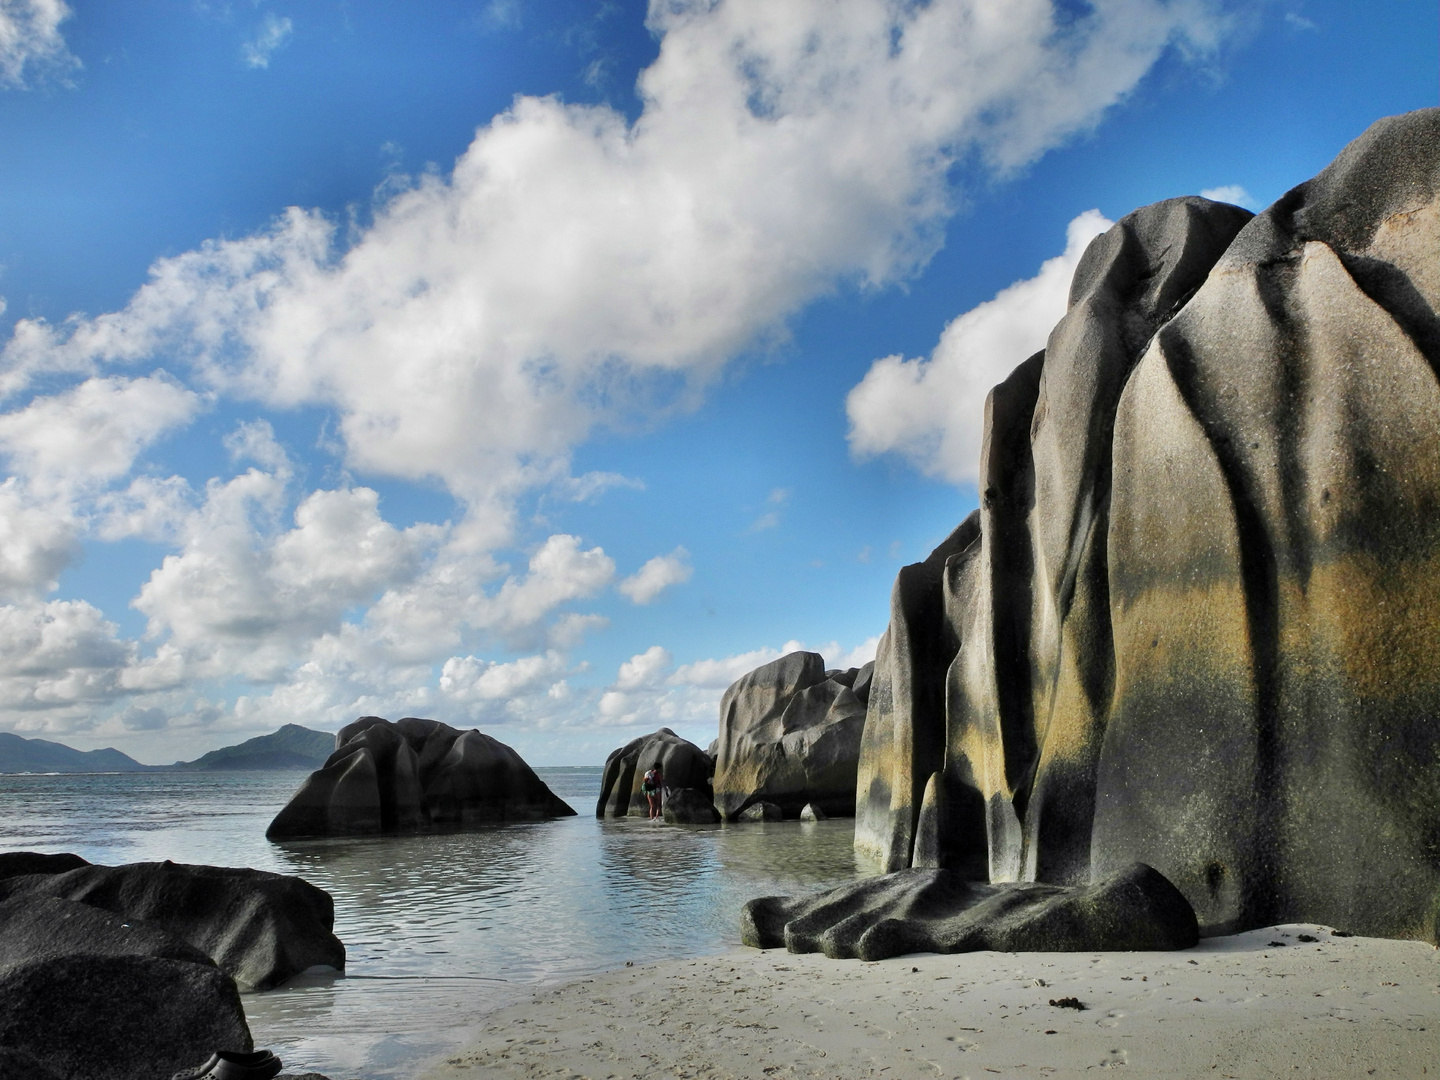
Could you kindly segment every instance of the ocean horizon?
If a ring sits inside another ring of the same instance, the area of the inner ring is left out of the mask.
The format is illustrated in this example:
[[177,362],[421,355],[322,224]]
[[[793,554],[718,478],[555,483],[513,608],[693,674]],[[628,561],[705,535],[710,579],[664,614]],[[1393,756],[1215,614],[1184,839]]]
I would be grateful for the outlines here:
[[576,817],[466,831],[273,843],[264,837],[266,825],[304,779],[296,772],[0,774],[0,850],[68,851],[102,864],[160,861],[239,866],[301,876],[335,897],[335,931],[348,950],[345,974],[304,974],[281,988],[242,997],[256,1044],[276,1051],[289,1071],[378,1080],[408,1079],[426,1062],[460,1046],[476,1019],[548,987],[633,964],[711,955],[739,945],[739,907],[753,896],[816,891],[877,871],[853,853],[851,819],[677,827],[640,818],[596,820],[594,813],[603,769],[597,766],[536,768],[537,774],[578,813]]

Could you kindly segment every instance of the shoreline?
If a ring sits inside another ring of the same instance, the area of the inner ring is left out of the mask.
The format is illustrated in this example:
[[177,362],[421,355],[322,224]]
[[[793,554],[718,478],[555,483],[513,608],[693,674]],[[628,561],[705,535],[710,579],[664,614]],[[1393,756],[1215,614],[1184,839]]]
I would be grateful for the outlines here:
[[[483,1080],[520,1077],[655,1078],[883,1077],[887,1080],[945,1077],[1081,1077],[1119,1068],[1131,1076],[1270,1080],[1275,1077],[1392,1077],[1403,1080],[1440,1073],[1440,951],[1423,942],[1332,936],[1327,927],[1288,924],[1202,941],[1193,949],[1173,952],[916,954],[873,963],[741,948],[708,957],[635,965],[537,992],[530,1000],[475,1018],[464,1046],[422,1066],[417,1080]],[[1049,1003],[1078,998],[1081,1010]]]

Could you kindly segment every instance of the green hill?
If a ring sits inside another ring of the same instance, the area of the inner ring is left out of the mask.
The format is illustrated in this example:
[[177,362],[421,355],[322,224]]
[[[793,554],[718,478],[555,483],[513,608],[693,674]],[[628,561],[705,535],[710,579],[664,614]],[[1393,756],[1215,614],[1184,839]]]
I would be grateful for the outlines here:
[[151,768],[112,748],[82,751],[57,743],[39,739],[28,739],[14,734],[0,732],[0,773],[80,773],[145,771]]
[[256,737],[235,745],[214,750],[193,761],[176,763],[166,768],[176,771],[259,770],[313,770],[318,768],[336,747],[334,734],[318,731],[288,723],[272,734]]

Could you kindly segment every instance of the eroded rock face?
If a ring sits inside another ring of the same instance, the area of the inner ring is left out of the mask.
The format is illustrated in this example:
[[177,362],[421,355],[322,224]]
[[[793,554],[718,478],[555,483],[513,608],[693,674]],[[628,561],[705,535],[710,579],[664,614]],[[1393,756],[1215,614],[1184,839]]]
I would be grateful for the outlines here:
[[1156,950],[1188,949],[1199,940],[1195,914],[1182,894],[1160,874],[1144,864],[1135,864],[1094,885],[1069,887],[1031,883],[990,884],[973,881],[957,870],[913,868],[867,879],[809,898],[770,897],[749,901],[742,913],[742,943],[757,948],[787,947],[792,952],[822,952],[833,959],[854,958],[872,961],[912,952]]
[[512,748],[476,730],[463,732],[433,719],[404,718],[397,722],[365,716],[337,732],[336,749],[321,769],[312,773],[267,829],[267,838],[276,839],[418,831],[430,827],[463,827],[509,821],[529,821],[572,815],[576,812],[551,792]]
[[[186,943],[216,964],[245,991],[276,987],[309,967],[323,966],[344,970],[345,947],[333,933],[333,901],[329,894],[299,878],[249,869],[164,863],[140,863],[112,867],[85,863],[72,869],[61,869],[77,856],[52,857],[53,872],[15,874],[0,881],[0,911],[8,911],[17,928],[29,925],[17,912],[45,912],[42,901],[76,902],[92,910],[134,921]],[[65,924],[74,928],[90,916],[70,910]],[[152,954],[190,960],[189,956],[160,952]]]
[[643,775],[658,762],[661,766],[663,779],[662,810],[668,822],[686,824],[716,823],[720,817],[714,807],[711,780],[714,762],[701,749],[665,727],[650,735],[640,737],[613,751],[606,760],[596,812],[597,817],[649,816],[649,804],[642,790]]
[[[249,1051],[252,1045],[235,980],[206,953],[165,926],[72,899],[64,899],[23,888],[33,875],[11,875],[4,884],[22,886],[17,894],[0,902],[0,1075],[39,1078],[63,1076],[72,1080],[149,1080],[200,1066],[215,1049]],[[22,858],[30,853],[15,853],[9,864],[62,865],[77,860],[75,856]]]
[[747,807],[762,800],[776,804],[787,817],[796,817],[808,802],[832,816],[849,816],[855,812],[855,781],[873,665],[842,671],[827,671],[820,654],[797,651],[761,667],[733,683],[722,699],[714,788],[715,804],[726,820],[738,820]]
[[[249,1050],[253,1047],[234,981],[218,969],[176,960],[128,955],[106,956],[69,955],[0,969],[0,1036],[12,1059],[0,1058],[0,1063],[15,1065],[38,1060],[50,1074],[72,1080],[152,1080],[201,1066],[215,1049]],[[18,1076],[47,1076],[47,1072],[14,1072]]]
[[1139,860],[1153,866],[1186,895],[1207,934],[1288,921],[1317,921],[1365,934],[1436,939],[1440,901],[1440,243],[1440,109],[1380,120],[1323,172],[1260,215],[1199,199],[1175,199],[1136,211],[1091,244],[1075,274],[1069,310],[1046,346],[993,391],[987,406],[979,510],[929,561],[902,571],[876,667],[860,771],[856,841],[894,867],[941,866],[978,879],[1083,885]]

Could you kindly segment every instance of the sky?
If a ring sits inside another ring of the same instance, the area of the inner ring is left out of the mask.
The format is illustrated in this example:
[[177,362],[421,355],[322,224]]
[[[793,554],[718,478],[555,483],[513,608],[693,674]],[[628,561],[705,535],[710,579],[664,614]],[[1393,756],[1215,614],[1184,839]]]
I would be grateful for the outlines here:
[[1440,28],[1434,0],[752,0],[430,0],[0,2],[0,729],[165,764],[292,723],[333,731],[361,714],[428,716],[497,736],[535,765],[594,765],[625,741],[665,725],[703,746],[716,736],[719,696],[742,673],[797,647],[850,667],[872,658],[897,568],[922,558],[973,509],[985,393],[1046,340],[1086,243],[1137,206],[1196,193],[1258,210],[1321,169],[1375,118],[1438,103]]

